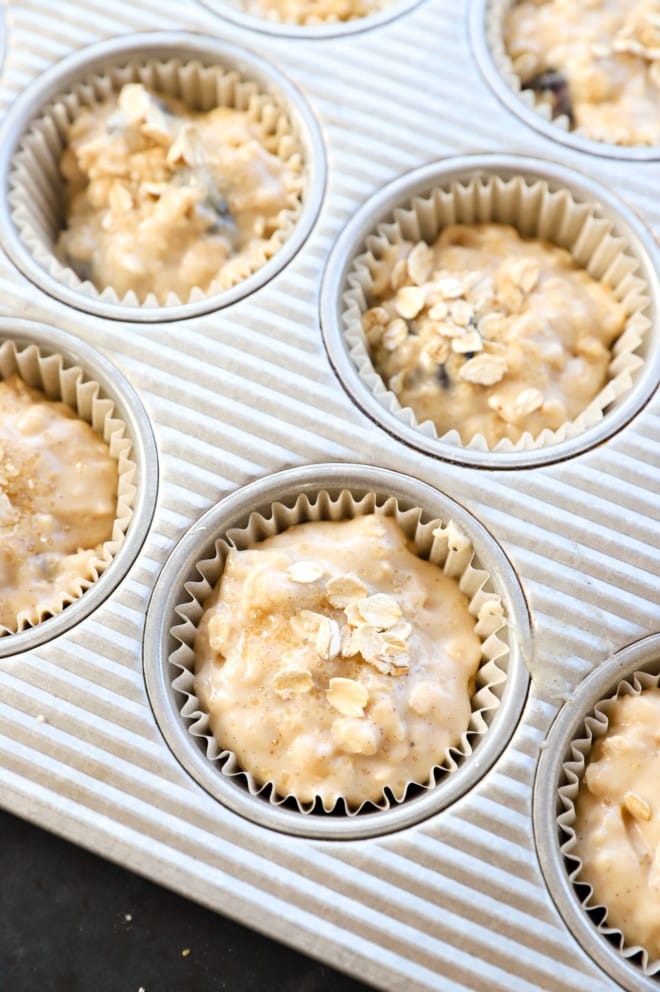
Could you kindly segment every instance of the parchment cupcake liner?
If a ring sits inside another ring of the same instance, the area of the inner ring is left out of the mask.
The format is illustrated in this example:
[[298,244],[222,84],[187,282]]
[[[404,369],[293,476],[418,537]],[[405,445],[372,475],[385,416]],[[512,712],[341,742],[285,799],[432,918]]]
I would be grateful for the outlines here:
[[570,756],[562,765],[562,779],[566,782],[559,787],[557,795],[559,812],[557,818],[559,835],[567,838],[559,846],[575,896],[596,929],[609,944],[619,952],[622,958],[637,966],[646,977],[660,976],[660,958],[651,960],[647,951],[639,945],[627,944],[622,931],[607,924],[607,906],[595,900],[592,886],[581,879],[582,863],[574,852],[576,841],[574,826],[576,820],[575,805],[594,743],[606,734],[609,726],[609,714],[615,701],[627,695],[639,695],[643,691],[660,686],[660,675],[645,671],[635,671],[632,675],[618,682],[614,692],[596,704],[586,717],[580,735],[570,743]]
[[137,467],[132,455],[132,441],[127,435],[127,425],[117,415],[114,401],[102,396],[100,385],[86,374],[80,366],[67,364],[61,354],[44,354],[36,344],[22,346],[14,340],[2,338],[0,342],[0,381],[15,373],[29,386],[44,393],[49,401],[63,401],[107,443],[110,455],[118,462],[117,509],[111,537],[103,544],[100,555],[90,559],[85,570],[72,582],[71,587],[54,594],[52,598],[29,610],[22,611],[17,615],[15,628],[10,629],[0,624],[0,636],[20,633],[63,611],[83,595],[96,581],[114,559],[123,543],[133,516],[137,492],[136,481]]
[[[58,94],[39,110],[19,142],[8,173],[8,201],[12,220],[19,238],[35,260],[53,280],[84,298],[107,303],[116,307],[173,308],[217,296],[251,276],[276,254],[291,235],[301,215],[305,190],[305,163],[301,141],[281,100],[265,90],[258,82],[232,68],[205,64],[198,58],[186,58],[184,46],[180,57],[155,58],[137,54],[126,56],[118,49],[114,65],[70,81],[63,78]],[[286,205],[278,217],[278,228],[264,245],[256,246],[239,261],[230,260],[207,290],[195,286],[184,301],[171,291],[164,300],[151,293],[142,301],[132,290],[120,298],[112,286],[99,291],[90,281],[82,281],[72,269],[59,261],[53,252],[57,238],[65,223],[65,198],[59,162],[67,141],[67,129],[83,109],[107,100],[125,84],[139,82],[160,94],[181,100],[193,110],[208,111],[219,105],[246,112],[251,120],[263,126],[264,146],[288,165],[291,175]]]
[[619,145],[603,140],[598,140],[583,133],[579,127],[573,127],[567,114],[553,115],[553,109],[542,94],[525,85],[519,72],[521,67],[509,56],[504,42],[503,29],[505,17],[518,0],[476,0],[471,11],[473,40],[476,44],[478,60],[482,59],[486,53],[492,60],[494,71],[506,90],[513,95],[513,101],[506,101],[525,119],[531,110],[531,124],[534,124],[534,115],[544,133],[580,150],[620,158],[630,158],[640,160],[660,158],[660,147],[644,145]]
[[[602,214],[598,202],[582,202],[567,189],[542,179],[498,175],[496,170],[445,183],[394,208],[392,221],[380,223],[366,239],[363,251],[348,268],[341,315],[346,347],[359,376],[383,407],[401,423],[428,438],[460,448],[478,451],[521,452],[550,446],[580,435],[603,419],[608,408],[629,391],[644,360],[639,352],[651,324],[649,317],[650,296],[647,281],[640,276],[640,262],[614,223]],[[464,444],[456,428],[439,436],[432,421],[418,422],[411,408],[402,406],[372,365],[361,317],[370,305],[371,292],[385,248],[405,241],[433,243],[446,225],[494,222],[511,225],[524,236],[544,239],[568,250],[578,265],[584,268],[592,277],[610,286],[617,300],[624,306],[627,317],[624,331],[613,346],[608,382],[578,418],[553,431],[546,429],[535,438],[527,431],[516,443],[504,438],[491,448],[479,433]]]
[[[380,498],[373,491],[357,499],[346,488],[335,499],[322,489],[311,496],[303,492],[290,507],[281,502],[272,503],[269,514],[252,513],[245,528],[231,528],[215,541],[215,555],[196,564],[199,579],[185,583],[187,598],[175,608],[182,622],[170,628],[171,639],[179,645],[170,655],[169,663],[177,673],[171,683],[172,689],[184,697],[180,712],[192,736],[202,744],[209,761],[214,763],[222,775],[245,786],[251,796],[260,798],[275,806],[284,805],[301,813],[331,813],[353,816],[362,812],[388,809],[422,790],[431,790],[467,760],[487,732],[499,705],[507,677],[506,663],[509,647],[501,635],[506,626],[501,597],[488,589],[490,575],[477,564],[471,543],[464,533],[450,521],[443,525],[440,520],[425,521],[422,509],[401,509],[396,497]],[[456,579],[460,588],[470,599],[470,611],[478,620],[475,630],[482,641],[482,660],[475,679],[470,722],[457,747],[451,747],[442,763],[430,770],[427,781],[408,783],[402,794],[396,797],[390,788],[379,803],[365,802],[356,810],[343,801],[325,810],[319,797],[316,803],[301,803],[293,795],[279,796],[272,783],[258,784],[252,774],[242,769],[234,753],[221,748],[210,731],[209,719],[194,692],[194,638],[204,607],[221,575],[229,549],[246,549],[299,523],[324,520],[346,520],[373,512],[394,518],[414,544],[420,556],[440,565],[445,574]],[[434,538],[431,531],[442,526],[441,533]]]

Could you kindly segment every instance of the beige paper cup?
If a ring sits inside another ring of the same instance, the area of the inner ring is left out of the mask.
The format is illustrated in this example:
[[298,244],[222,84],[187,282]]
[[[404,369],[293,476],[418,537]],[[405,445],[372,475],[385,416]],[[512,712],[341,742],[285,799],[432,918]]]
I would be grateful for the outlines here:
[[[186,699],[180,712],[188,724],[191,735],[202,740],[207,757],[227,778],[242,777],[250,794],[264,798],[273,805],[287,804],[306,814],[313,812],[342,813],[352,817],[369,808],[388,809],[394,804],[404,802],[409,794],[432,789],[467,760],[488,730],[498,706],[506,672],[501,663],[507,654],[506,623],[501,598],[491,590],[487,572],[474,566],[474,551],[468,538],[453,522],[443,523],[439,519],[424,522],[421,508],[402,510],[394,497],[382,501],[372,492],[356,500],[348,489],[333,498],[323,489],[311,497],[302,493],[291,507],[276,501],[266,515],[252,513],[246,528],[233,528],[215,542],[215,557],[196,563],[201,580],[185,585],[189,600],[182,602],[177,611],[184,622],[173,627],[169,633],[179,646],[170,657],[171,667],[178,672],[171,686]],[[257,548],[261,541],[303,522],[330,520],[346,520],[375,512],[393,518],[413,543],[419,555],[440,566],[444,574],[454,578],[469,600],[469,611],[477,620],[476,631],[482,642],[482,660],[476,674],[469,724],[456,745],[450,748],[424,781],[408,783],[400,796],[387,787],[379,803],[366,802],[356,809],[343,802],[328,809],[318,797],[316,803],[301,803],[295,795],[279,796],[271,782],[259,783],[248,770],[241,768],[235,754],[219,745],[211,732],[208,715],[195,694],[193,682],[195,657],[193,647],[197,627],[206,603],[220,579],[229,550]],[[440,529],[435,538],[432,531]]]
[[[38,80],[11,112],[2,131],[9,146],[0,165],[8,186],[8,209],[0,230],[6,248],[19,266],[48,292],[73,305],[104,316],[141,320],[169,320],[201,313],[230,303],[261,285],[293,257],[312,226],[323,193],[324,173],[323,151],[317,126],[298,92],[273,69],[250,54],[195,35],[157,34],[113,39],[69,57]],[[54,254],[57,238],[66,223],[60,160],[67,141],[68,128],[82,109],[107,100],[126,83],[140,82],[160,94],[181,100],[193,110],[207,111],[219,105],[245,112],[263,131],[265,148],[285,162],[288,172],[286,202],[278,217],[278,227],[264,244],[252,246],[230,259],[207,290],[194,286],[186,300],[171,292],[163,299],[152,293],[140,300],[132,291],[120,297],[111,285],[99,291],[89,280],[83,280]]]
[[[648,282],[652,270],[637,241],[604,207],[595,188],[593,198],[564,181],[569,171],[532,160],[488,156],[475,156],[425,167],[392,184],[396,192],[387,197],[387,188],[375,196],[372,214],[378,219],[369,221],[369,202],[340,238],[324,277],[322,308],[324,336],[332,364],[362,408],[368,396],[368,411],[393,432],[430,453],[493,467],[525,466],[553,460],[564,450],[572,453],[589,444],[589,434],[602,441],[606,420],[617,407],[622,408],[633,388],[644,381],[642,404],[653,390],[657,371],[645,369],[651,347],[651,323],[657,289]],[[418,422],[411,408],[403,407],[373,366],[361,318],[371,304],[371,293],[386,248],[406,242],[432,244],[446,225],[491,222],[511,225],[524,236],[545,239],[567,250],[579,266],[611,288],[627,315],[624,331],[612,347],[607,383],[576,419],[535,436],[526,431],[516,443],[504,438],[491,448],[479,433],[464,442],[457,428],[439,436],[432,421]],[[650,364],[657,368],[656,356],[652,354]]]
[[[414,824],[451,804],[482,777],[504,748],[522,712],[528,684],[527,668],[533,648],[527,607],[517,576],[501,548],[476,519],[452,499],[416,479],[376,467],[338,463],[291,469],[252,483],[213,506],[182,539],[161,571],[147,614],[144,644],[145,681],[156,720],[173,753],[194,779],[223,805],[262,825],[298,836],[343,839],[380,835]],[[221,575],[229,548],[249,547],[296,524],[312,520],[343,520],[373,512],[396,518],[423,558],[429,558],[456,580],[468,599],[482,643],[482,658],[474,683],[469,722],[457,743],[440,757],[423,782],[410,782],[399,796],[384,793],[381,801],[348,809],[342,800],[329,812],[320,801],[304,804],[292,796],[277,795],[271,782],[258,782],[211,735],[208,716],[194,693],[194,641],[204,608]]]
[[18,613],[15,624],[10,628],[0,625],[0,635],[12,635],[38,625],[48,618],[58,615],[83,595],[99,578],[116,556],[123,543],[133,516],[136,497],[136,464],[132,456],[132,443],[127,434],[126,424],[117,415],[113,401],[102,396],[99,384],[84,373],[81,367],[65,365],[63,357],[58,354],[44,355],[36,345],[22,347],[13,340],[0,340],[0,381],[15,373],[30,387],[43,393],[48,400],[64,402],[106,442],[111,456],[117,461],[118,475],[116,514],[110,538],[104,542],[97,555],[88,560],[83,571],[71,578],[71,582],[53,593],[52,597]]
[[558,801],[562,810],[557,820],[560,831],[567,839],[561,844],[560,852],[569,868],[569,877],[577,899],[600,935],[628,961],[639,968],[644,976],[651,977],[660,975],[660,958],[652,959],[644,948],[628,941],[622,932],[608,923],[608,906],[595,900],[592,886],[581,879],[582,863],[574,852],[576,845],[576,836],[574,828],[576,817],[575,806],[594,743],[607,734],[609,727],[609,714],[617,700],[628,695],[638,695],[651,688],[657,688],[660,684],[660,674],[639,671],[620,681],[611,695],[597,703],[584,722],[584,733],[572,742],[570,747],[571,757],[563,765],[564,777],[567,783],[558,789]]

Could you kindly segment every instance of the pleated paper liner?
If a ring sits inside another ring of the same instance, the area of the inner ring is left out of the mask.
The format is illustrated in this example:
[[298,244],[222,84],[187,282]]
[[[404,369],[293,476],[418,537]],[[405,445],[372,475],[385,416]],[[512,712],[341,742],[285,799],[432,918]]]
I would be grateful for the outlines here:
[[[552,188],[546,180],[517,177],[501,177],[495,173],[475,176],[443,185],[394,209],[391,223],[381,223],[366,239],[364,252],[355,258],[347,273],[347,289],[343,296],[342,323],[346,346],[357,372],[381,405],[402,423],[426,436],[463,449],[503,451],[524,451],[553,445],[582,433],[602,420],[608,408],[632,388],[637,370],[644,364],[639,349],[649,328],[649,286],[638,274],[640,263],[626,239],[617,232],[611,220],[599,215],[598,203],[581,202],[566,188]],[[616,299],[623,305],[627,317],[624,331],[612,347],[608,381],[584,411],[574,420],[553,431],[546,429],[535,437],[526,431],[516,443],[504,438],[491,448],[479,433],[464,443],[457,428],[439,436],[432,421],[418,422],[411,408],[402,406],[372,364],[361,317],[371,304],[371,291],[379,272],[379,263],[387,248],[405,241],[433,243],[444,228],[453,224],[474,224],[487,222],[511,225],[523,236],[546,240],[569,251],[576,263],[612,289]]]
[[110,539],[104,542],[98,555],[89,559],[84,570],[72,581],[70,586],[54,593],[51,598],[19,613],[12,630],[0,625],[0,636],[14,634],[37,625],[47,618],[59,614],[82,596],[108,567],[121,547],[133,516],[136,493],[136,464],[132,456],[132,443],[127,434],[126,424],[116,416],[114,401],[101,396],[101,387],[78,366],[67,365],[60,354],[43,355],[37,345],[21,346],[11,339],[2,339],[0,343],[0,381],[15,373],[31,388],[43,392],[48,400],[64,402],[107,443],[110,455],[118,462],[118,481],[116,515]]
[[584,733],[570,743],[570,758],[564,762],[562,769],[564,782],[558,789],[558,807],[561,811],[557,818],[560,834],[567,838],[561,844],[560,849],[575,895],[593,925],[606,941],[621,954],[622,958],[639,968],[646,977],[660,977],[660,958],[652,960],[644,947],[627,942],[622,931],[608,924],[607,915],[607,906],[595,900],[592,886],[581,879],[582,863],[575,853],[576,839],[574,827],[576,820],[575,805],[584,777],[594,743],[606,735],[609,727],[609,713],[617,700],[627,695],[638,695],[647,690],[660,686],[660,674],[654,674],[644,671],[638,671],[618,682],[613,693],[596,704],[584,722]]
[[[517,0],[483,0],[483,20],[481,26],[484,41],[497,73],[504,84],[520,103],[544,122],[544,131],[551,136],[553,128],[557,128],[557,138],[563,142],[573,144],[581,150],[604,154],[613,153],[616,157],[647,158],[660,158],[660,147],[644,145],[618,145],[606,140],[599,140],[583,133],[580,128],[572,128],[570,119],[567,113],[553,115],[553,108],[543,95],[524,83],[520,73],[521,65],[511,58],[505,46],[503,29],[506,16],[515,4]],[[519,58],[524,61],[524,55]]]
[[[250,795],[275,806],[281,805],[304,814],[334,813],[351,817],[361,812],[389,809],[422,792],[441,787],[442,781],[470,758],[474,749],[485,736],[498,708],[507,677],[506,664],[509,648],[503,637],[507,625],[500,596],[488,590],[489,574],[475,564],[473,547],[462,531],[450,522],[424,521],[422,509],[401,510],[396,497],[382,498],[371,492],[357,499],[346,488],[335,499],[322,489],[310,497],[302,493],[290,508],[280,502],[273,503],[268,517],[253,512],[245,529],[232,528],[216,540],[214,557],[197,562],[198,580],[186,583],[177,612],[182,621],[171,628],[170,635],[179,645],[168,660],[177,673],[171,685],[185,699],[180,712],[192,736],[202,743],[208,760],[216,765],[219,773],[247,789]],[[228,552],[233,548],[241,550],[258,546],[259,542],[304,521],[347,520],[374,512],[393,518],[412,541],[420,557],[438,564],[446,575],[453,577],[470,600],[469,611],[477,620],[475,630],[482,642],[482,659],[475,678],[470,720],[457,745],[449,749],[423,782],[409,782],[400,796],[386,788],[380,803],[364,802],[357,808],[350,808],[342,799],[331,809],[324,809],[320,796],[315,803],[301,803],[294,795],[278,795],[272,783],[258,783],[250,772],[241,767],[234,753],[223,748],[213,737],[207,715],[194,692],[194,638],[204,607],[221,577]],[[442,530],[435,538],[431,532],[439,526]]]
[[[126,57],[118,49],[115,66],[70,84],[63,78],[63,90],[41,110],[20,141],[9,172],[9,203],[12,219],[20,239],[37,263],[56,281],[77,294],[120,307],[172,308],[217,296],[251,276],[276,254],[292,233],[302,212],[305,179],[302,146],[286,110],[272,94],[263,91],[258,82],[219,65],[208,66],[194,58],[186,59],[185,48],[180,56],[166,59]],[[60,159],[67,142],[67,129],[82,110],[109,99],[125,84],[138,82],[162,95],[182,100],[191,110],[208,111],[218,106],[234,108],[247,113],[249,119],[262,127],[266,149],[281,159],[289,169],[287,200],[278,217],[278,227],[266,242],[229,259],[207,290],[195,286],[185,301],[171,291],[164,300],[151,293],[141,300],[132,290],[121,298],[111,285],[100,291],[88,280],[82,281],[75,272],[56,257],[54,250],[59,233],[66,225],[63,184],[60,172]]]

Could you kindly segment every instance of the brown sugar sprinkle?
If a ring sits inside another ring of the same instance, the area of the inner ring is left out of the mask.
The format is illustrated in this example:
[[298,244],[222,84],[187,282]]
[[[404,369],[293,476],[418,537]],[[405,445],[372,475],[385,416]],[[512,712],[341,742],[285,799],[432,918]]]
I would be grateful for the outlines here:
[[[0,499],[4,505],[3,510],[24,515],[32,513],[39,497],[54,490],[54,475],[46,476],[39,472],[39,459],[34,455],[25,454],[18,449],[13,449],[9,452],[0,442]],[[10,504],[8,508],[6,501]]]
[[[33,453],[24,452],[18,445],[9,445],[0,441],[0,519],[5,536],[20,533],[25,521],[31,517],[38,531],[38,508],[45,502],[45,498],[55,490],[55,474],[44,472],[43,460]],[[18,555],[24,552],[20,543],[14,548],[7,546],[4,550],[5,561],[9,564],[19,564]],[[27,392],[21,380],[13,376],[6,383],[21,396]]]
[[[7,510],[6,499],[16,511],[28,513],[32,511],[39,495],[53,491],[54,483],[54,475],[44,475],[43,470],[38,458],[23,451],[17,444],[8,445],[6,440],[0,436],[0,498],[4,504],[3,510]],[[31,398],[30,390],[19,376],[15,374],[0,382],[0,396],[4,386],[20,400]]]

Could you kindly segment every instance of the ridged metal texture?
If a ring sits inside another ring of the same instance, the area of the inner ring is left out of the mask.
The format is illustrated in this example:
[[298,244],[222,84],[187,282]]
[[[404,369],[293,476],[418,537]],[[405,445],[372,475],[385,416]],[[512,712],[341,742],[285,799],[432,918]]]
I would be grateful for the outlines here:
[[[393,441],[354,408],[329,369],[319,333],[318,292],[324,261],[342,226],[371,193],[401,172],[444,155],[491,150],[535,154],[573,165],[619,192],[659,232],[658,167],[580,155],[534,132],[502,107],[483,80],[470,54],[463,11],[449,0],[430,0],[390,24],[333,40],[288,40],[244,30],[191,1],[139,0],[129,2],[13,0],[6,9],[9,35],[0,89],[0,112],[49,65],[73,49],[114,34],[169,28],[203,31],[253,49],[279,66],[301,88],[319,117],[328,151],[329,181],[320,219],[301,253],[265,289],[218,313],[167,325],[129,325],[80,314],[46,297],[0,256],[0,309],[6,314],[53,322],[108,354],[139,392],[153,421],[161,465],[160,496],[151,533],[129,576],[97,612],[55,642],[0,663],[0,803],[15,812],[386,990],[601,991],[616,987],[574,941],[546,891],[534,849],[530,803],[539,750],[562,699],[611,652],[659,627],[657,493],[660,470],[660,403],[657,397],[624,431],[599,448],[568,462],[528,471],[486,473],[434,461]],[[206,795],[171,757],[151,714],[141,674],[143,619],[156,576],[177,539],[213,503],[242,484],[287,466],[331,460],[361,461],[405,471],[445,491],[475,513],[503,544],[522,577],[536,628],[535,685],[514,738],[497,764],[469,794],[425,823],[381,839],[336,843],[290,838],[243,820]]]

